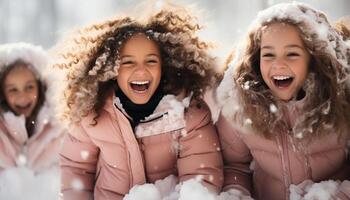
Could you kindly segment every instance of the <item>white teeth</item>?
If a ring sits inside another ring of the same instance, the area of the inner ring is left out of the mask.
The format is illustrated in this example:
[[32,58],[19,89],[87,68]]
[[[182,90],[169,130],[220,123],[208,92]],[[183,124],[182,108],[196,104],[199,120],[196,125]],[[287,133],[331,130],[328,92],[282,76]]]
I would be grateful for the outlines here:
[[285,80],[291,78],[291,76],[273,76],[273,79],[278,80]]
[[148,84],[151,82],[149,81],[133,81],[130,83],[140,85]]

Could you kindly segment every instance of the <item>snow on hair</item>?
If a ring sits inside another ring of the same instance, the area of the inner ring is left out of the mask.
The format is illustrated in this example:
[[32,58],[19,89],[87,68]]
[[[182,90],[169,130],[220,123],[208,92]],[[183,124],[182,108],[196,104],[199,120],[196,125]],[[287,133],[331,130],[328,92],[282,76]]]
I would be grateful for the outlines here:
[[36,46],[26,43],[10,43],[12,44],[8,44],[0,45],[0,68],[2,69],[7,66],[19,60],[21,60],[26,63],[31,64],[36,70],[36,71],[40,73],[40,72],[47,67],[49,60],[47,53],[40,46]]
[[[218,101],[223,108],[223,114],[233,122],[244,127],[246,119],[252,120],[251,127],[254,131],[266,137],[271,137],[275,129],[278,129],[285,125],[280,112],[270,112],[270,106],[276,104],[275,100],[269,89],[264,83],[259,70],[260,39],[264,28],[270,24],[275,23],[284,23],[289,24],[297,28],[304,43],[312,58],[311,69],[303,88],[306,92],[304,109],[304,113],[292,128],[295,135],[302,131],[305,136],[320,135],[330,132],[340,134],[344,134],[344,128],[349,129],[350,111],[350,107],[347,101],[350,97],[349,85],[345,82],[349,81],[350,48],[339,33],[330,25],[326,17],[323,13],[312,8],[304,4],[295,2],[278,4],[260,12],[250,28],[246,43],[236,50],[237,55],[229,64],[223,80],[217,90]],[[324,131],[332,127],[333,131]]]
[[141,21],[128,17],[123,17],[110,20],[81,29],[56,47],[56,51],[59,56],[55,63],[56,66],[67,70],[67,77],[64,101],[65,101],[64,110],[62,114],[64,119],[70,122],[76,122],[80,120],[91,113],[94,113],[94,118],[95,122],[99,115],[107,89],[114,85],[118,74],[119,62],[119,51],[123,44],[132,36],[139,33],[146,35],[150,39],[157,43],[160,49],[162,57],[162,68],[163,72],[162,76],[163,86],[165,93],[176,94],[184,90],[188,93],[193,92],[195,98],[200,96],[204,93],[206,88],[212,86],[215,81],[214,60],[206,51],[210,46],[206,43],[201,41],[195,34],[200,28],[195,19],[189,12],[173,12],[173,9],[165,8]]

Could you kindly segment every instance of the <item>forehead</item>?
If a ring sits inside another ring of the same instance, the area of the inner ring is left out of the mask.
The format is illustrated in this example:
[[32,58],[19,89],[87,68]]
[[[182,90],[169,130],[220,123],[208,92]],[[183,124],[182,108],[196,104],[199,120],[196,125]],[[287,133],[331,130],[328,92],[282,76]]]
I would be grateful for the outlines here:
[[10,83],[17,82],[22,82],[26,81],[35,80],[36,79],[34,73],[27,67],[29,66],[23,65],[17,65],[9,71],[5,78],[5,83],[7,83],[12,82]]
[[266,25],[262,27],[262,32],[261,36],[262,44],[264,41],[289,42],[287,41],[301,42],[301,39],[299,30],[296,26],[286,23],[281,23],[274,23]]
[[121,53],[130,53],[144,51],[150,51],[157,52],[158,54],[159,49],[157,43],[148,37],[144,34],[140,33],[136,33],[135,35],[131,36],[131,38],[127,40],[124,44],[121,49]]

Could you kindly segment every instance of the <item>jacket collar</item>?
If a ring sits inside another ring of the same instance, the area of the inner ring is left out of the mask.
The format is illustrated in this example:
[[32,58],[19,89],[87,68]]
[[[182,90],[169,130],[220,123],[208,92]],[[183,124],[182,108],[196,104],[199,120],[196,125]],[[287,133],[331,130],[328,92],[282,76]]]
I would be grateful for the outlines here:
[[[185,110],[189,105],[191,100],[192,95],[187,96],[189,97],[184,97],[182,92],[179,96],[171,95],[166,95],[163,97],[154,111],[151,115],[140,121],[140,123],[135,129],[135,134],[137,138],[160,134],[177,130],[183,129],[185,126],[184,114]],[[118,97],[115,96],[112,91],[111,98],[107,101],[105,106],[107,110],[111,109],[110,105],[114,105],[114,107],[126,117],[130,119],[130,117],[123,108],[123,107]]]
[[[40,137],[42,133],[43,133],[46,126],[52,126],[52,125],[56,126],[58,125],[55,118],[52,115],[52,109],[46,104],[44,104],[40,110],[37,117],[35,122],[36,124],[33,136],[29,139],[28,136],[27,131],[25,125],[25,118],[23,115],[17,116],[12,112],[7,112],[3,113],[3,115],[4,123],[8,131],[8,133],[14,140],[20,144],[22,144],[36,140],[36,138]],[[62,131],[58,131],[56,132],[51,134],[49,138],[54,138],[59,137],[60,134],[62,134]]]

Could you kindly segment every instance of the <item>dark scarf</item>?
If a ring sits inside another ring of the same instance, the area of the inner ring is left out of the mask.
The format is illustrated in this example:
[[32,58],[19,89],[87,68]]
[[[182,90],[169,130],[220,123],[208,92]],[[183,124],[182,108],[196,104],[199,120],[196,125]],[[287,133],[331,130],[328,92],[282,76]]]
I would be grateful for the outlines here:
[[129,119],[131,125],[133,129],[139,124],[141,120],[146,119],[144,118],[152,114],[157,106],[164,95],[160,86],[159,86],[153,95],[150,99],[146,104],[136,104],[131,101],[120,89],[116,89],[115,93],[116,95],[119,99],[125,111],[132,119]]

